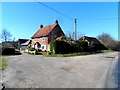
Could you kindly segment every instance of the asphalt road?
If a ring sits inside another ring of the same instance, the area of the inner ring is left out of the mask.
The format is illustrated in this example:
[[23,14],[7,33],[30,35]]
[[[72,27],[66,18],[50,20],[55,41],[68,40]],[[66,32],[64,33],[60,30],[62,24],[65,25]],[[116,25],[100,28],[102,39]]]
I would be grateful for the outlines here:
[[45,56],[22,54],[23,55],[10,56],[6,57],[8,61],[8,68],[2,73],[2,77],[1,81],[4,83],[7,88],[117,88],[118,86],[118,72],[119,74],[118,69],[118,52],[111,52],[113,53],[108,53],[92,55],[81,56],[69,57],[45,57]]

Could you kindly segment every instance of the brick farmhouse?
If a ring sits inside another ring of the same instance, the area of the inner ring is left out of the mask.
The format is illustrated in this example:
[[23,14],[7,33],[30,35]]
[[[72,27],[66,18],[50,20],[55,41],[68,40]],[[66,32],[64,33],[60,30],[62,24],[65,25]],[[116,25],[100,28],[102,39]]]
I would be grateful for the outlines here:
[[33,48],[40,49],[43,51],[50,51],[50,44],[51,40],[55,40],[60,37],[65,36],[65,35],[60,26],[57,20],[56,20],[54,24],[47,26],[40,25],[40,27],[36,33],[31,37],[32,39],[31,45]]

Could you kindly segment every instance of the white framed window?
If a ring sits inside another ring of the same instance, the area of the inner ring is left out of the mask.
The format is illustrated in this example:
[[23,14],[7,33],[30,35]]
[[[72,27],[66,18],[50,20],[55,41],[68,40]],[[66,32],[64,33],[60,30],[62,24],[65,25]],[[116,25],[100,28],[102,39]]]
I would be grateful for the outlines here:
[[43,51],[47,50],[46,49],[46,45],[41,45],[40,49]]
[[44,49],[44,46],[42,46],[42,49]]
[[42,41],[44,42],[45,41],[45,37],[42,37]]

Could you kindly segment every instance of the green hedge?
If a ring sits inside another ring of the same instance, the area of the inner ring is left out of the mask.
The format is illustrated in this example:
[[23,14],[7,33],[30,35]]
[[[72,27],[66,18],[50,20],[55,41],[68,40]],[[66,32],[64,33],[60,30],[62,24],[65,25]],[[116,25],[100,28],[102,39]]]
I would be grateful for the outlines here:
[[27,49],[30,51],[32,51],[37,50],[35,48],[31,47],[31,45],[29,45],[28,47],[27,45]]
[[69,53],[70,44],[64,41],[58,40],[53,40],[55,41],[51,41],[50,45],[50,49],[51,53],[56,54],[60,54]]
[[88,42],[84,41],[78,41],[70,42],[59,40],[53,40],[55,41],[51,41],[50,46],[50,50],[52,54],[66,54],[70,53],[83,52],[95,52],[99,50],[106,50],[107,49],[104,45],[100,44],[94,44],[88,45]]
[[90,51],[94,51],[103,50],[108,50],[104,45],[100,44],[91,44],[89,48]]
[[73,43],[69,43],[65,41],[59,40],[53,40],[55,41],[51,41],[50,45],[50,49],[51,53],[56,54],[64,54],[78,52],[84,52],[89,50],[88,45],[88,43],[84,41],[76,41]]
[[89,51],[88,42],[84,41],[75,41],[77,52],[84,52]]
[[37,49],[34,48],[28,48],[29,51],[33,51]]
[[2,55],[15,55],[15,49],[13,48],[2,48]]

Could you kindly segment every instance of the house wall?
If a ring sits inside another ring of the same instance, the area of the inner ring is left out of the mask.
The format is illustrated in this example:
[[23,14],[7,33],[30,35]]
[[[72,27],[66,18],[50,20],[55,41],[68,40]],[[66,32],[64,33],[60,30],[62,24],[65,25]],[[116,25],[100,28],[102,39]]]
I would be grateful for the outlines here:
[[50,51],[50,44],[47,45],[47,50],[45,51]]
[[[42,37],[40,38],[36,38],[32,39],[32,47],[34,47],[34,44],[37,42],[39,42],[40,46],[41,44],[40,50],[41,48],[44,52],[46,50],[47,52],[48,48],[48,37]],[[45,49],[42,48],[43,46],[44,48]]]
[[49,35],[48,38],[48,43],[50,43],[50,41],[56,39],[56,38],[61,36],[65,36],[62,30],[58,24],[52,31]]
[[[39,44],[41,45],[41,49],[40,47],[41,50],[43,45],[45,48],[43,51],[46,50],[46,51],[50,51],[50,45],[48,44],[52,41],[51,40],[57,39],[56,38],[61,36],[65,36],[62,30],[59,25],[56,25],[56,26],[51,32],[48,36],[44,37],[45,38],[45,41],[41,40],[43,39],[43,37],[39,38],[32,39],[32,47],[34,47],[35,42],[39,42]],[[35,39],[36,39],[36,40],[35,41]]]

